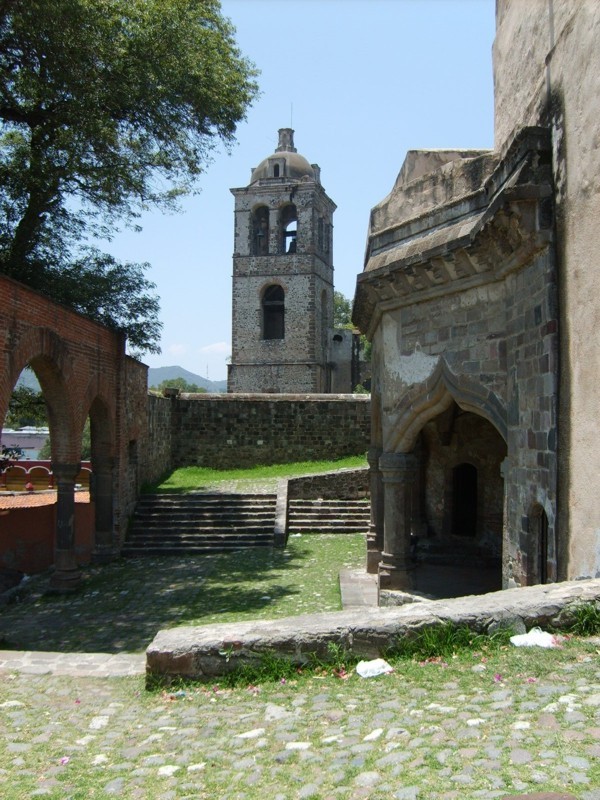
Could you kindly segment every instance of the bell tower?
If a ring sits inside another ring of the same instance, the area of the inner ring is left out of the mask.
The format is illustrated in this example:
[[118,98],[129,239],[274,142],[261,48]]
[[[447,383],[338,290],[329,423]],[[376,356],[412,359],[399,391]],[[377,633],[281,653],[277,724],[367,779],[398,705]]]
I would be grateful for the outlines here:
[[333,323],[333,292],[332,217],[336,206],[322,188],[319,165],[309,163],[294,147],[294,131],[290,128],[279,129],[279,142],[275,152],[253,169],[249,186],[231,189],[235,199],[235,242],[233,260],[232,355],[228,375],[228,392],[289,393],[325,393],[331,390],[331,376],[328,361],[328,342]]

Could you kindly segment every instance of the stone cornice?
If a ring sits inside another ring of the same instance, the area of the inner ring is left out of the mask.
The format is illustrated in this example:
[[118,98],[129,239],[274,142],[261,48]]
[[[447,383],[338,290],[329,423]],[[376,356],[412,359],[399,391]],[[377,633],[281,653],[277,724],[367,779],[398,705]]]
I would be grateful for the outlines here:
[[[390,245],[373,233],[369,247],[370,256],[365,271],[358,276],[353,321],[362,332],[372,333],[384,311],[503,279],[505,275],[525,265],[551,241],[553,232],[552,207],[552,190],[549,134],[542,128],[526,128],[519,133],[500,157],[495,169],[476,192],[420,215],[418,224],[419,234],[396,240]],[[402,226],[408,233],[410,221]]]

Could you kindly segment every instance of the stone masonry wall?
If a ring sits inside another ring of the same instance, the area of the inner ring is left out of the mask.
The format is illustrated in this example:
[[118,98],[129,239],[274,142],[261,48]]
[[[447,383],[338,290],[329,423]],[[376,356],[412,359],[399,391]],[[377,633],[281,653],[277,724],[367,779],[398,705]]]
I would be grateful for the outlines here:
[[115,535],[120,545],[124,541],[128,520],[134,509],[142,482],[140,475],[146,456],[152,452],[153,444],[152,437],[147,422],[147,365],[127,356],[124,360],[121,387],[121,396],[122,400],[117,409],[118,418],[122,420],[119,442],[119,464],[116,489],[119,497],[119,513],[115,521]]
[[367,452],[370,436],[370,398],[366,396],[340,395],[224,395],[202,394],[198,395],[184,395],[172,401],[172,463],[174,467],[192,465],[209,466],[222,469],[267,464],[324,459],[328,460]]
[[[505,586],[530,583],[536,574],[542,543],[536,539],[534,519],[543,509],[548,521],[546,573],[552,580],[558,577],[556,509],[557,457],[558,314],[552,252],[548,248],[519,270],[508,274],[504,280],[388,313],[374,339],[374,347],[385,352],[386,378],[383,382],[383,406],[389,408],[418,382],[427,380],[443,357],[453,374],[459,387],[478,386],[494,393],[506,406],[506,425],[508,456],[502,467],[506,490],[506,505],[503,577]],[[393,447],[395,416],[383,413],[383,433],[384,449]],[[481,535],[487,539],[489,532],[481,530]]]
[[149,394],[147,398],[147,418],[148,432],[147,445],[144,450],[140,465],[140,485],[157,481],[161,476],[171,469],[172,465],[173,433],[172,434],[174,401],[169,398]]
[[325,473],[288,479],[288,499],[364,499],[369,497],[369,472],[367,467],[355,469],[346,469],[333,473]]
[[557,269],[560,280],[560,337],[561,359],[559,402],[560,406],[559,529],[559,579],[600,576],[600,507],[598,503],[598,476],[600,472],[600,396],[597,389],[597,341],[600,276],[595,266],[600,245],[600,149],[597,136],[598,102],[598,76],[600,72],[600,4],[595,0],[497,0],[497,28],[494,46],[495,100],[495,139],[499,148],[514,129],[524,124],[548,124],[552,134],[557,250]]
[[548,520],[548,557],[546,566],[549,579],[557,580],[556,510],[557,506],[557,426],[558,380],[558,313],[552,256],[549,252],[540,256],[526,268],[507,279],[507,325],[506,330],[507,376],[508,459],[505,469],[507,515],[510,522],[508,534],[508,576],[521,583],[529,582],[536,573],[535,561],[539,553],[539,544],[533,535],[531,518],[534,507],[543,508]]

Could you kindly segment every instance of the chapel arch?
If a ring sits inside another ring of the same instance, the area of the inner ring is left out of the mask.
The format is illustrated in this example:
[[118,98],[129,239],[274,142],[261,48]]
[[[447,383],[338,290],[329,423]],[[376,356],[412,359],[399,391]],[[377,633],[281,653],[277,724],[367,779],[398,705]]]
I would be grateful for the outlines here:
[[395,423],[389,437],[390,449],[399,452],[411,452],[422,429],[428,422],[456,406],[466,412],[471,412],[487,420],[506,443],[507,437],[506,409],[497,396],[477,383],[463,376],[459,378],[453,374],[444,359],[441,359],[427,380],[408,389],[394,408]]
[[[435,417],[428,420],[415,438],[410,451],[384,452],[379,460],[384,482],[384,545],[379,566],[380,588],[389,580],[391,588],[400,588],[407,577],[393,574],[397,564],[405,564],[409,548],[417,560],[416,583],[418,590],[448,597],[497,590],[502,584],[504,489],[502,466],[507,454],[506,442],[493,425],[481,415],[464,409],[452,399]],[[396,520],[398,497],[401,501],[403,520],[401,524]],[[404,532],[400,535],[393,533],[396,525]],[[389,537],[387,531],[387,514],[390,520]],[[439,575],[430,574],[432,569],[441,571]]]

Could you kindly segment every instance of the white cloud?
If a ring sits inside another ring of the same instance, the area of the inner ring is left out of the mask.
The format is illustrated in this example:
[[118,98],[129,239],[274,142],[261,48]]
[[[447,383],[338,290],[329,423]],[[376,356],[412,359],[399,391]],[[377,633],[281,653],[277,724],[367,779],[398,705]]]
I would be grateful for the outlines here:
[[204,354],[229,355],[231,350],[231,344],[226,342],[218,342],[216,343],[210,344],[200,348],[198,352]]
[[167,346],[166,350],[170,355],[179,356],[184,354],[188,351],[187,345],[181,343],[178,343]]

